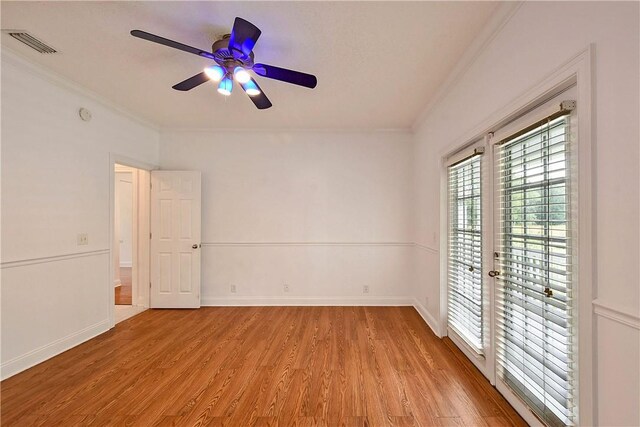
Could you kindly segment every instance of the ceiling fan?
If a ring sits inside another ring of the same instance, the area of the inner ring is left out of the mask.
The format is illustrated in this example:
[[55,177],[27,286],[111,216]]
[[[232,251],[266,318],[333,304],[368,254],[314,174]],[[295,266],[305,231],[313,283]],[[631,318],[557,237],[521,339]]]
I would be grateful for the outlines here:
[[248,70],[253,70],[257,75],[310,88],[316,88],[317,80],[315,76],[300,72],[260,63],[254,63],[254,56],[253,49],[262,31],[251,23],[236,16],[231,33],[214,42],[210,52],[189,46],[175,41],[140,30],[132,30],[130,35],[213,60],[217,65],[209,66],[199,73],[173,86],[176,90],[187,91],[210,80],[218,83],[218,92],[227,97],[232,93],[234,79],[242,87],[258,109],[266,109],[273,105],[250,74]]

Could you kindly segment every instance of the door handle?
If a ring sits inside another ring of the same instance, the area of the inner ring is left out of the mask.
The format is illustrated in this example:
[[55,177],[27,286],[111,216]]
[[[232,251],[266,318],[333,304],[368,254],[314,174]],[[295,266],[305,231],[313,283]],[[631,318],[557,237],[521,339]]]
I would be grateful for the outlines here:
[[202,245],[198,244],[193,244],[192,247],[192,249],[197,249]]
[[495,277],[501,274],[500,273],[500,272],[496,270],[491,270],[493,271],[489,271],[488,274],[491,277]]

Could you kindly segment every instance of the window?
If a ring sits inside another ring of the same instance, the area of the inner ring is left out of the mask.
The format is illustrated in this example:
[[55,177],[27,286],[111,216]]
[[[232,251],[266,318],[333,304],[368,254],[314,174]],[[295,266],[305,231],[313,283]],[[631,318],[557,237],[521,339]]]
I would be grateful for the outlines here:
[[477,150],[470,158],[453,164],[448,170],[449,220],[448,243],[448,326],[479,354],[483,352],[483,315],[482,222],[481,165],[481,156]]
[[496,148],[497,205],[498,229],[496,267],[500,274],[496,277],[497,375],[517,395],[548,425],[573,425],[575,420],[576,374],[575,348],[576,322],[573,306],[572,241],[571,189],[570,150],[570,116],[565,112],[528,128],[502,141]]

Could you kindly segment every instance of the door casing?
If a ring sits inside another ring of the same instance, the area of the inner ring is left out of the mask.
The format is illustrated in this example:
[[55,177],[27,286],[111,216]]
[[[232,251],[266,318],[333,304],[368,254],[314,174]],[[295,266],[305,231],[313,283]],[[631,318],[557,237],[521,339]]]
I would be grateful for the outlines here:
[[150,269],[149,264],[149,257],[150,199],[150,171],[156,169],[157,166],[115,153],[109,153],[109,160],[109,246],[109,279],[107,285],[107,308],[109,328],[114,328],[115,322],[114,263],[114,241],[115,229],[114,225],[115,215],[115,168],[116,164],[133,167],[139,170],[136,188],[132,189],[137,192],[137,240],[137,249],[134,254],[135,271],[138,287],[138,297],[136,305],[146,308],[149,308],[149,297],[148,286]]

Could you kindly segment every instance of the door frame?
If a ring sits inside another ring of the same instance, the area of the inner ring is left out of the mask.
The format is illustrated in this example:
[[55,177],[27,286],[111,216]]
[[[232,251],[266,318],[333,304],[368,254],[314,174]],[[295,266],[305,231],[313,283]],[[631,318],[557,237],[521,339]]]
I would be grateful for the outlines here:
[[149,308],[149,295],[148,286],[142,285],[149,282],[150,270],[149,266],[150,242],[148,237],[150,225],[150,170],[159,169],[157,165],[140,161],[126,156],[111,152],[109,157],[109,271],[107,306],[109,329],[115,327],[114,256],[114,245],[115,233],[114,229],[115,213],[115,165],[118,164],[138,169],[147,172],[147,179],[133,179],[138,182],[136,188],[131,189],[138,194],[137,207],[133,207],[137,212],[137,235],[133,237],[137,242],[137,257],[135,254],[133,259],[137,258],[137,278],[138,290],[144,295],[137,301],[133,301],[134,295],[132,295],[132,305],[141,305],[145,308]]
[[[577,294],[578,320],[578,345],[577,362],[579,367],[578,378],[578,421],[580,425],[593,425],[596,415],[593,381],[594,371],[593,300],[596,295],[596,278],[594,270],[597,263],[595,247],[596,233],[593,176],[594,172],[593,151],[595,146],[594,117],[594,101],[595,85],[593,69],[595,46],[590,44],[565,63],[561,65],[508,104],[493,114],[453,144],[454,149],[445,149],[440,152],[440,236],[448,236],[447,181],[447,159],[451,156],[539,105],[542,100],[549,99],[571,84],[576,85],[579,118],[577,131],[578,137],[577,163],[578,173],[578,226],[579,240],[576,248],[579,261],[577,275],[581,284]],[[440,301],[439,336],[447,336],[447,306],[448,302],[447,257],[442,255],[448,253],[448,238],[440,238]],[[537,418],[519,398],[496,382],[497,388],[522,417],[531,425],[542,425]],[[495,339],[495,310],[491,312],[492,339]],[[496,378],[495,363],[490,374],[482,372],[490,381]],[[486,154],[493,157],[493,148],[490,142]],[[484,235],[493,242],[495,230],[491,230],[492,235]],[[486,286],[494,287],[494,280],[488,280]],[[492,341],[491,347],[496,348]]]

